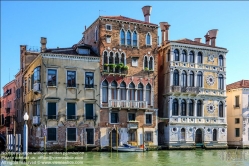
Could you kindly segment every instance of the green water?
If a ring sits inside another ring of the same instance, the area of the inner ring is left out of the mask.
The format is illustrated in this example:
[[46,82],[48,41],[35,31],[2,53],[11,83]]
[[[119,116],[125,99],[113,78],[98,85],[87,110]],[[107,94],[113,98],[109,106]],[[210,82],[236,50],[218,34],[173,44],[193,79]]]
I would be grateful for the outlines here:
[[[73,165],[77,166],[82,165],[89,165],[93,166],[97,165],[110,166],[143,166],[147,165],[156,166],[165,166],[163,165],[172,166],[234,166],[238,166],[249,165],[249,150],[240,150],[231,149],[227,150],[176,150],[155,151],[143,152],[117,152],[95,152],[79,153],[47,154],[29,154],[29,158],[26,165],[46,165],[52,166],[59,165]],[[2,165],[25,165],[21,163],[14,163],[11,159],[7,159],[5,164],[5,160],[2,160]]]

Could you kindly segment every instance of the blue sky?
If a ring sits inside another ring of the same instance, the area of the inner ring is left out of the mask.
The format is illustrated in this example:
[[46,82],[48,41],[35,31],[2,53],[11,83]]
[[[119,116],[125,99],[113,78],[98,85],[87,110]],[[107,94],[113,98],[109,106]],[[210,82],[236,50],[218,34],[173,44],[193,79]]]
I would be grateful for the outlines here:
[[[202,42],[204,42],[204,35],[211,29],[219,29],[215,45],[229,49],[227,56],[227,85],[242,79],[249,79],[248,71],[249,59],[249,2],[234,2],[230,1],[226,2],[206,1],[202,2],[196,1],[179,1],[173,2],[155,1],[124,1],[120,2],[112,1],[75,1],[71,2],[65,1],[55,1],[51,2],[45,1],[26,1],[22,2],[14,1],[1,1],[1,82],[0,86],[2,87],[11,80],[14,79],[14,75],[19,71],[20,61],[20,45],[26,45],[40,47],[40,37],[47,37],[47,48],[62,47],[70,47],[81,39],[85,26],[89,26],[92,22],[96,20],[99,15],[120,15],[140,20],[144,20],[141,8],[146,5],[152,5],[151,22],[157,24],[160,22],[167,22],[171,25],[170,30],[170,40],[175,40],[185,38],[193,39],[198,37],[202,37]],[[159,36],[161,35],[159,30]]]

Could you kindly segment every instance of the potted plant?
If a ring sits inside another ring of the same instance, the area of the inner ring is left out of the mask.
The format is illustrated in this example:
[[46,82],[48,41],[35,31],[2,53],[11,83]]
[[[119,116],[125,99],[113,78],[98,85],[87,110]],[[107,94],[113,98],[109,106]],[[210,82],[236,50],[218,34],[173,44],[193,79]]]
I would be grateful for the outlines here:
[[124,65],[122,69],[127,70],[130,68],[126,65],[125,66]]
[[113,72],[115,70],[116,66],[116,64],[109,64],[109,68],[110,72]]
[[147,71],[150,69],[147,67],[145,67],[144,70]]

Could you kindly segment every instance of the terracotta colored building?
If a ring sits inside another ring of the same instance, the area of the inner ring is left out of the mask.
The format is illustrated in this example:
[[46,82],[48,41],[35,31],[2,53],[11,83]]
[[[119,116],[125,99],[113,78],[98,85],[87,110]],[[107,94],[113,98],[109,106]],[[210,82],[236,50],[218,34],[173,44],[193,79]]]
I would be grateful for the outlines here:
[[100,87],[100,121],[99,125],[100,129],[100,143],[101,147],[108,146],[117,146],[117,144],[129,143],[133,145],[142,145],[144,140],[146,145],[157,145],[157,129],[158,87],[157,66],[158,60],[157,56],[158,36],[158,25],[150,22],[151,6],[146,6],[142,8],[145,20],[138,20],[122,16],[99,16],[83,33],[83,39],[78,43],[90,44],[96,52],[100,54],[100,66],[101,78],[99,83]]

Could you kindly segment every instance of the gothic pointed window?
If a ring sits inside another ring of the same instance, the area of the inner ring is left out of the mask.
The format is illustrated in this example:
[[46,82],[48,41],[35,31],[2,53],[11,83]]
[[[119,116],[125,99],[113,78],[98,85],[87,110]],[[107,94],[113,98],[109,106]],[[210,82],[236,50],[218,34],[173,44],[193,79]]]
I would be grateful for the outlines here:
[[223,106],[223,104],[220,100],[219,105],[219,117],[224,117]]
[[131,46],[131,33],[128,29],[127,34],[127,45],[130,46]]
[[202,116],[202,103],[199,99],[197,102],[197,115],[198,117]]
[[181,80],[182,83],[181,83],[183,87],[186,87],[187,85],[187,75],[186,71],[182,71]]
[[146,100],[148,105],[151,105],[151,86],[152,85],[148,84],[146,86]]
[[121,42],[120,40],[121,44],[121,45],[125,45],[125,31],[122,29],[120,32],[120,36]]
[[135,100],[135,86],[133,82],[131,82],[129,86],[128,97],[129,97],[128,100]]
[[179,52],[176,48],[174,51],[174,59],[175,61],[179,61]]
[[143,84],[139,83],[138,85],[137,94],[137,101],[143,101]]
[[218,89],[223,90],[224,90],[224,79],[222,74],[219,74],[218,79]]
[[105,81],[103,81],[102,86],[102,101],[103,103],[107,103],[108,101],[108,83],[105,79]]
[[203,78],[202,72],[199,71],[197,74],[197,87],[202,87],[203,83],[203,80],[202,82]]
[[189,85],[190,87],[194,87],[194,72],[192,71],[190,71],[189,78]]
[[189,56],[189,62],[191,63],[195,63],[194,56],[194,52],[192,51],[190,51]]
[[116,100],[117,100],[117,82],[115,81],[114,80],[111,84],[111,99]]
[[183,50],[182,53],[182,62],[187,62],[187,54],[186,50]]
[[153,57],[150,57],[149,64],[149,70],[153,70]]
[[194,116],[194,104],[192,103],[194,103],[192,99],[189,101],[189,116]]
[[106,64],[108,64],[108,60],[107,53],[105,50],[104,55],[104,57],[103,62],[104,60],[104,70],[107,70],[109,68],[107,67],[109,66],[105,65]]
[[219,55],[219,66],[223,66],[224,64],[223,60],[223,56],[221,55]]
[[137,32],[135,30],[133,33],[133,47],[137,47]]
[[122,81],[120,85],[120,99],[122,100],[126,100],[126,85],[124,81]]
[[144,69],[147,68],[148,68],[148,59],[146,55],[144,58]]
[[181,116],[186,116],[186,108],[187,110],[186,105],[186,100],[183,99],[181,102]]
[[150,33],[147,33],[146,38],[146,45],[151,45],[151,37]]
[[201,52],[198,52],[197,61],[197,63],[203,63],[203,59],[202,54]]

